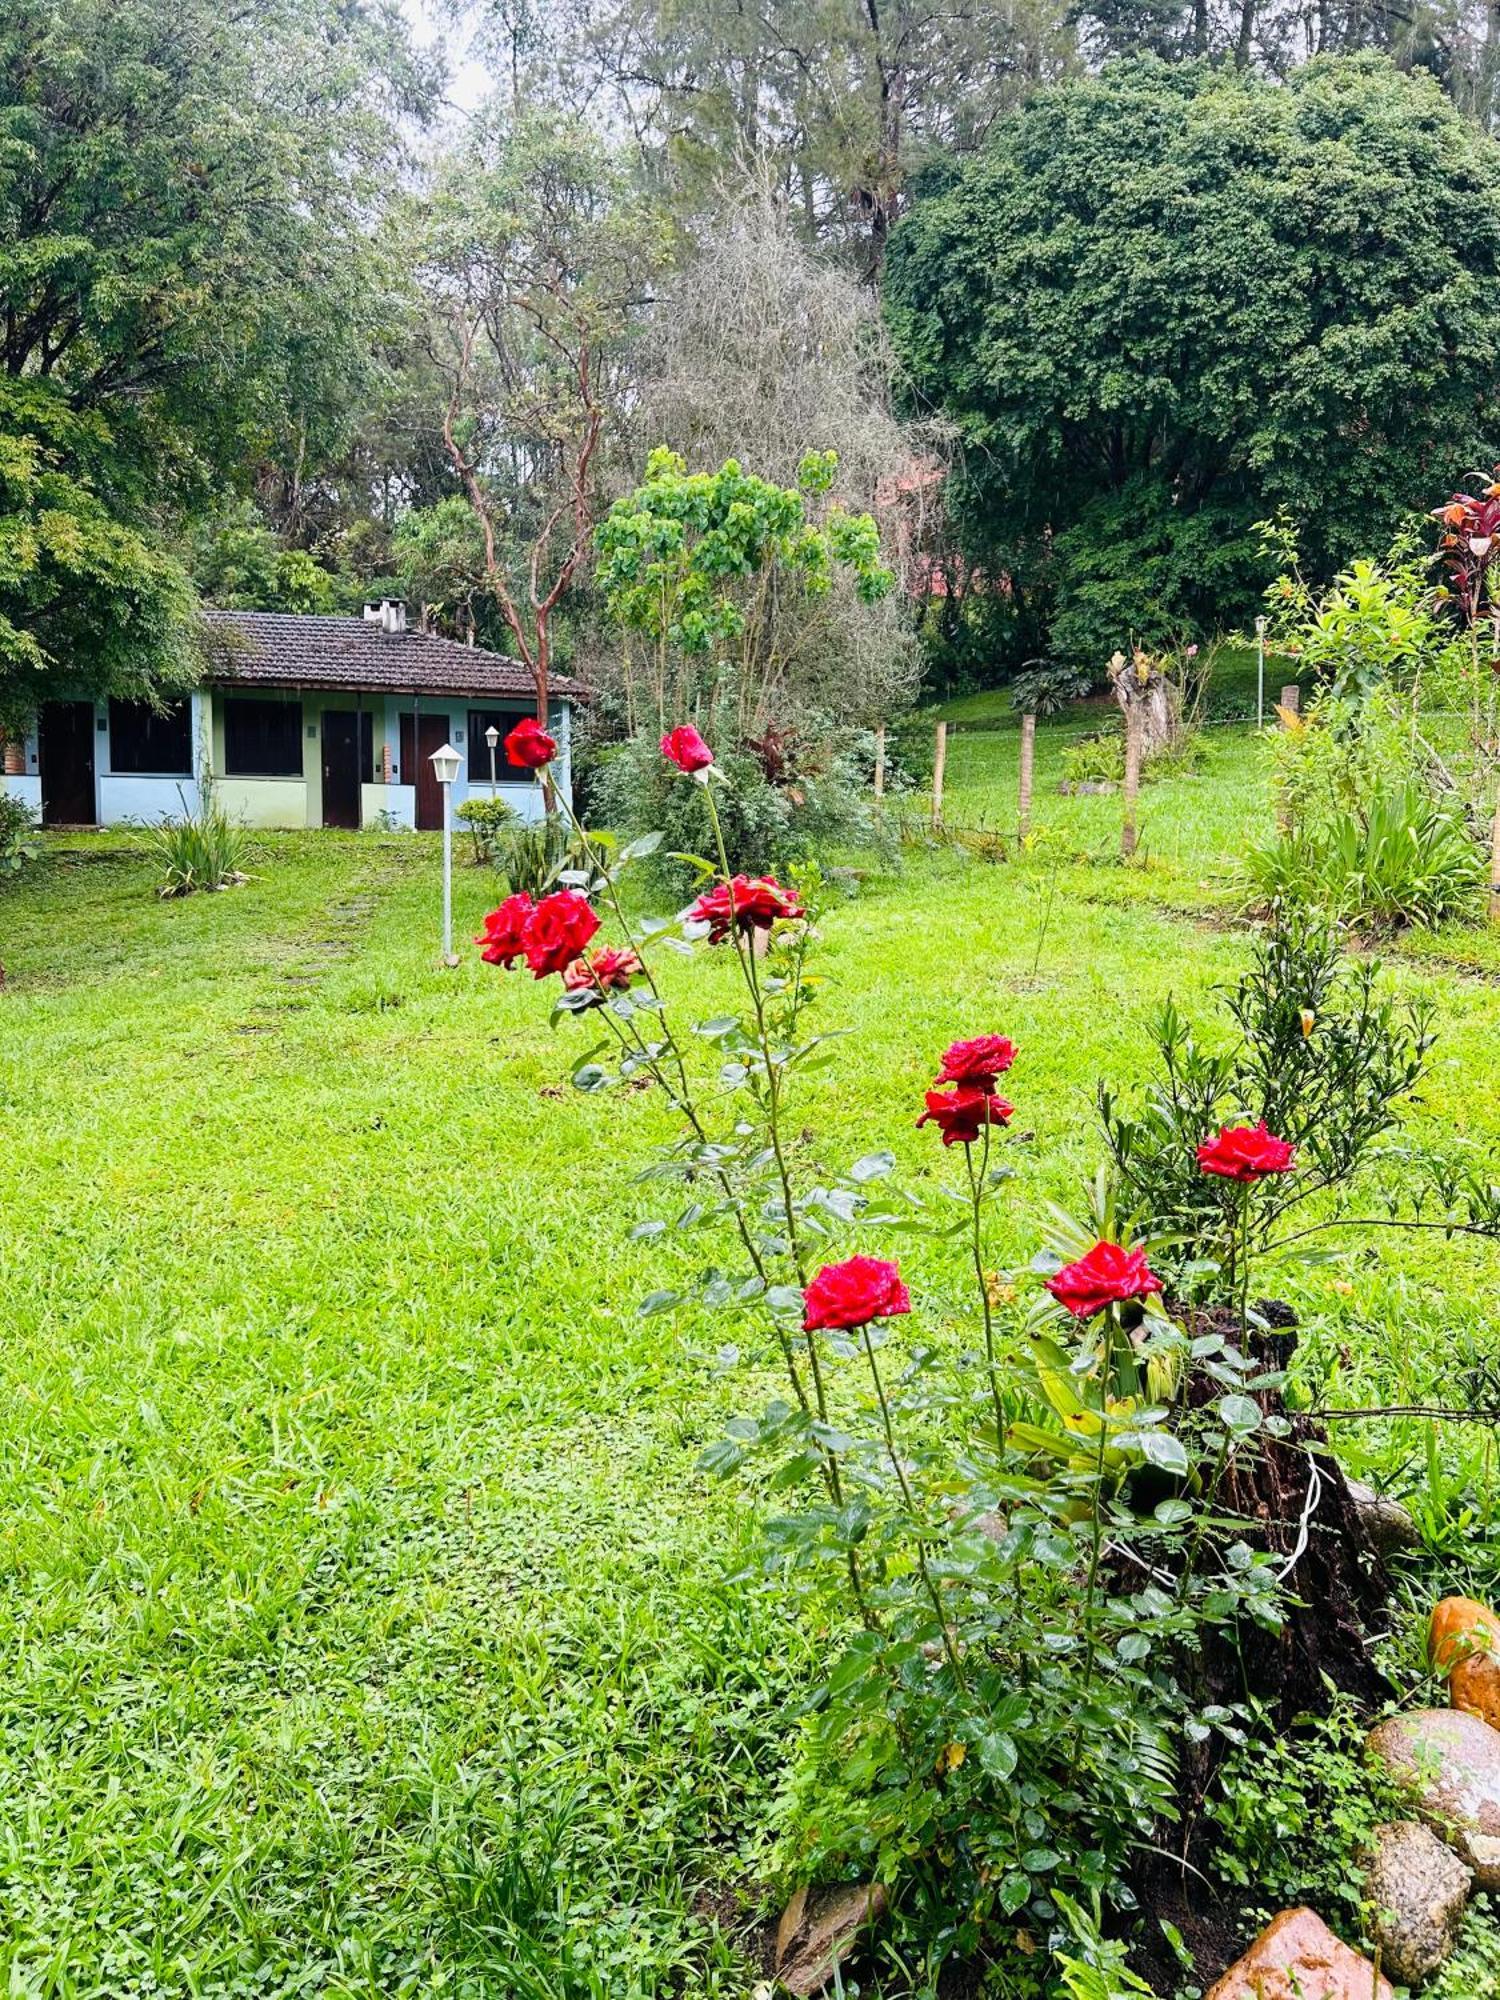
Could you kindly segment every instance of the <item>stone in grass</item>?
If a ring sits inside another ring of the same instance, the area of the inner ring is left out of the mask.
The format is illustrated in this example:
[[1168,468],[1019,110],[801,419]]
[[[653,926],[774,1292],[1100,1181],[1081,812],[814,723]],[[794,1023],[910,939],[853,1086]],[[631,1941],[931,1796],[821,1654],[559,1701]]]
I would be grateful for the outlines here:
[[1466,1711],[1433,1709],[1400,1714],[1379,1725],[1366,1740],[1369,1752],[1411,1800],[1415,1809],[1472,1869],[1478,1886],[1487,1891],[1500,1890],[1500,1731]]
[[1429,1625],[1428,1650],[1433,1669],[1448,1675],[1449,1704],[1500,1729],[1500,1620],[1486,1605],[1468,1598],[1452,1597],[1443,1599],[1434,1609]]
[[1421,1546],[1421,1534],[1408,1510],[1398,1502],[1377,1492],[1374,1488],[1352,1478],[1346,1480],[1351,1501],[1372,1546],[1378,1554],[1384,1557]]
[[1213,1986],[1206,2000],[1394,2000],[1393,1989],[1368,1960],[1341,1942],[1310,1907],[1284,1911],[1263,1931],[1245,1955]]
[[778,1989],[805,2000],[825,1992],[834,1982],[836,1973],[861,1939],[883,1916],[888,1904],[887,1890],[881,1885],[840,1885],[824,1891],[797,1890],[781,1917],[776,1940],[776,1981]]
[[1432,1976],[1454,1949],[1472,1881],[1468,1867],[1425,1826],[1415,1821],[1400,1821],[1377,1827],[1366,1875],[1365,1895],[1370,1908],[1371,1934],[1380,1947],[1380,1963],[1398,1982],[1414,1988]]

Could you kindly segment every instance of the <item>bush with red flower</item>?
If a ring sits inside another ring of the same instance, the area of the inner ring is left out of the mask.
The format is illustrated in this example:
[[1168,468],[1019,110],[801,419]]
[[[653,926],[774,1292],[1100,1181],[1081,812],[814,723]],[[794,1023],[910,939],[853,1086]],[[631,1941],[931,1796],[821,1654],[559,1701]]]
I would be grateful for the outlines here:
[[[955,1927],[1018,1917],[1051,1923],[1069,1898],[1120,1882],[1141,1831],[1173,1808],[1170,1761],[1117,1754],[1143,1733],[1168,1743],[1192,1706],[1170,1663],[1207,1622],[1266,1618],[1276,1592],[1269,1562],[1229,1556],[1228,1539],[1187,1501],[1165,1509],[1147,1477],[1206,1493],[1244,1444],[1247,1361],[1229,1345],[1197,1355],[1166,1305],[1170,1251],[1097,1191],[1086,1223],[1053,1214],[1032,1279],[999,1280],[987,1239],[992,1206],[1015,1181],[1012,1110],[997,1081],[1025,1071],[1014,1040],[987,1023],[931,1052],[905,1117],[939,1140],[920,1179],[881,1199],[895,1156],[871,1153],[838,1174],[819,1167],[802,1095],[829,1038],[811,1027],[821,891],[816,869],[784,881],[732,868],[718,812],[728,781],[709,746],[668,731],[661,754],[678,773],[715,775],[699,788],[717,862],[675,919],[635,921],[619,884],[650,840],[616,851],[582,832],[577,886],[506,902],[485,922],[481,953],[559,981],[554,1018],[586,1013],[597,1034],[573,1072],[584,1092],[648,1081],[677,1117],[678,1136],[653,1166],[649,1183],[676,1197],[635,1233],[661,1243],[717,1232],[716,1248],[640,1307],[659,1314],[691,1298],[732,1323],[735,1347],[756,1365],[775,1356],[785,1390],[705,1453],[704,1465],[769,1501],[762,1562],[819,1627],[842,1635],[827,1687],[804,1725],[799,1781],[816,1789],[818,1814],[800,1826],[796,1867],[898,1873],[911,1865],[913,1828]],[[949,1292],[919,1297],[883,1241],[868,1252],[849,1238],[875,1226],[963,1248],[970,1307]],[[737,1010],[682,1026],[684,972],[667,975],[663,951],[684,953],[732,944],[741,998]],[[1147,1601],[1114,1587],[1106,1551],[1122,1535],[1162,1582]],[[957,1365],[910,1327],[934,1315],[944,1325],[973,1316],[979,1335]],[[1270,1174],[1276,1131],[1237,1133],[1229,1119],[1213,1145]],[[1049,1660],[1046,1698],[1016,1702],[1039,1660]],[[1187,1171],[1208,1182],[1195,1157],[1208,1127],[1180,1141]],[[1015,1822],[1016,1786],[1026,1787],[1030,1831]],[[1193,1399],[1186,1385],[1208,1371],[1215,1395]]]

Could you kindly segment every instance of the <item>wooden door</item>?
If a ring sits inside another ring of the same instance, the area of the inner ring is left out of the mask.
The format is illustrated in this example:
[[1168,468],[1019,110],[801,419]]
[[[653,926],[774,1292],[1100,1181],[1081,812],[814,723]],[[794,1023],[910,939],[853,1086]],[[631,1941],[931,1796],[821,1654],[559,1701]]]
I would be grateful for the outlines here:
[[431,763],[431,756],[446,743],[448,718],[442,715],[419,715],[403,714],[400,718],[401,781],[415,786],[415,824],[418,830],[439,830],[442,825],[442,792]]
[[41,705],[38,734],[43,820],[48,825],[93,825],[97,819],[95,776],[95,710],[88,702],[53,702]]
[[361,823],[361,716],[353,711],[324,710],[321,724],[322,764],[322,819],[324,826],[358,830]]

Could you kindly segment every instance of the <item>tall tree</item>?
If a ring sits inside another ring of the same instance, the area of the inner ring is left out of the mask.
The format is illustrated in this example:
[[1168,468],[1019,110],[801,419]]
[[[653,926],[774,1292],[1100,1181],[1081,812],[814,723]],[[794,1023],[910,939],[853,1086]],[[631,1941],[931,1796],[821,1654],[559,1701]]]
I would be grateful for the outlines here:
[[1057,591],[1056,650],[1097,666],[1134,636],[1153,644],[1251,611],[1262,579],[1253,524],[1283,507],[1303,525],[1303,546],[1318,567],[1370,548],[1458,468],[1494,462],[1500,441],[1500,154],[1445,101],[1435,84],[1368,55],[1311,63],[1281,86],[1220,66],[1137,62],[1035,98],[980,158],[920,202],[893,242],[886,295],[894,333],[920,393],[947,410],[968,446],[964,487],[973,534],[1023,589]]
[[[0,411],[7,480],[0,498],[0,701],[11,711],[32,706],[60,679],[77,686],[141,685],[172,656],[165,635],[187,599],[182,574],[163,552],[161,537],[183,510],[254,462],[278,461],[293,482],[298,464],[349,419],[384,299],[373,229],[400,151],[398,121],[423,106],[431,83],[414,60],[391,0],[266,0],[231,9],[209,0],[20,0],[0,14],[0,375],[9,387]],[[83,558],[106,542],[115,561],[95,564],[86,632],[71,601]],[[47,532],[29,531],[28,508],[48,514]]]
[[1071,63],[1072,38],[1062,0],[754,0],[592,0],[560,71],[577,98],[605,83],[661,176],[704,204],[732,162],[749,154],[772,159],[810,237],[851,248],[868,276],[876,275],[913,167],[929,157],[969,150],[1040,81],[1060,75]]
[[539,718],[547,715],[556,615],[588,555],[598,507],[597,457],[613,399],[613,380],[633,312],[645,300],[661,246],[659,226],[604,141],[576,121],[543,116],[514,118],[502,104],[477,117],[464,142],[444,159],[432,193],[416,217],[417,256],[430,364],[441,386],[443,435],[457,481],[481,531],[485,586],[533,680]]

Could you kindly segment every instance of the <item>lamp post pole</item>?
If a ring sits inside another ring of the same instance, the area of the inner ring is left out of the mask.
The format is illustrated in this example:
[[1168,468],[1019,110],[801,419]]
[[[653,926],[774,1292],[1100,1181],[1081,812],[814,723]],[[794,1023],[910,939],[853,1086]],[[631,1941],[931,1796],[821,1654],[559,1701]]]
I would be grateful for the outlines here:
[[485,737],[489,750],[491,781],[491,803],[495,800],[497,787],[496,768],[496,749],[501,736],[498,728],[492,723],[485,730]]
[[443,930],[443,963],[450,967],[457,965],[458,961],[452,950],[452,821],[451,789],[461,764],[459,753],[446,741],[439,750],[433,753],[430,760],[442,792],[443,810],[442,814]]
[[1264,719],[1265,643],[1267,620],[1264,615],[1258,615],[1255,622],[1257,645],[1258,676],[1257,681],[1257,728],[1263,727]]

